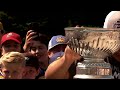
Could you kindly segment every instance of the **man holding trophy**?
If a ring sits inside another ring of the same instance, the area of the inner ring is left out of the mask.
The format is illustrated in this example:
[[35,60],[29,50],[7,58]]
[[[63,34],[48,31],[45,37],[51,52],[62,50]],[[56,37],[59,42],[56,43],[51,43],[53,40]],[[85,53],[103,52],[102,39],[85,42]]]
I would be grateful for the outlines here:
[[[94,30],[95,28],[83,28],[85,27],[79,28],[74,28],[76,27],[70,28],[66,28],[66,36],[68,37],[69,41],[68,40],[68,45],[66,48],[63,56],[54,62],[49,65],[47,71],[46,69],[45,78],[48,79],[70,79],[74,78],[87,79],[111,79],[115,78],[119,79],[120,77],[119,70],[120,64],[119,60],[120,56],[119,55],[120,41],[119,39],[120,31],[116,30],[112,30],[119,28],[120,18],[120,12],[115,10],[113,15],[113,11],[111,15],[109,15],[111,12],[108,15],[105,20],[104,27],[105,28],[97,28]],[[104,62],[104,58],[105,60],[106,62]],[[106,63],[107,61],[109,63]],[[106,28],[108,29],[103,29]],[[83,59],[84,56],[84,61]],[[108,18],[109,17],[111,18]],[[114,27],[111,27],[112,26]],[[77,32],[74,32],[75,31]]]

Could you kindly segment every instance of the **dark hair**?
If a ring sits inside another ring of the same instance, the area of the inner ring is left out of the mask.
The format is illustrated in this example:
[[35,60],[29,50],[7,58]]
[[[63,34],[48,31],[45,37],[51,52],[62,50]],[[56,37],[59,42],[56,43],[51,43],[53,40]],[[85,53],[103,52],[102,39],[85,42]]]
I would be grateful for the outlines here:
[[42,23],[38,22],[31,22],[27,24],[27,30],[34,30],[36,32],[43,34],[48,34],[46,32],[46,28]]
[[46,45],[46,47],[48,47],[48,43],[50,39],[49,40],[49,36],[48,38],[47,35],[39,33],[37,33],[38,36],[32,40],[40,41],[41,43]]
[[29,53],[24,53],[25,58],[26,62],[26,66],[29,66],[37,68],[35,69],[38,70],[39,68],[39,61],[37,57]]

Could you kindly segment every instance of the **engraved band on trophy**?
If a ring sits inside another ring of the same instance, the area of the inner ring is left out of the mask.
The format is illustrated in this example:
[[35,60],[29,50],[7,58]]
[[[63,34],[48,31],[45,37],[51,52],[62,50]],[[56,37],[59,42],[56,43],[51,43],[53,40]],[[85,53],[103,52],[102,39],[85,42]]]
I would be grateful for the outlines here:
[[77,53],[81,55],[84,59],[84,61],[80,62],[77,63],[76,71],[76,75],[73,77],[76,79],[111,79],[113,78],[112,74],[112,70],[110,64],[104,61],[104,60],[107,56],[111,55],[117,51],[120,47],[120,30],[110,29],[99,28],[89,27],[66,27],[65,30],[65,35],[68,39],[68,44],[72,50],[73,50]]

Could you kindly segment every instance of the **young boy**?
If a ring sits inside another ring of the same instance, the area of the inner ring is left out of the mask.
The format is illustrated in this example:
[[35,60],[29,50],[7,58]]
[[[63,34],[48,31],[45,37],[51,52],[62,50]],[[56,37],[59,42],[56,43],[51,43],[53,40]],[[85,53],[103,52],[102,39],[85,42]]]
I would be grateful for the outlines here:
[[55,35],[57,36],[53,36],[49,42],[48,47],[48,55],[50,59],[49,63],[51,63],[57,59],[57,58],[61,57],[64,53],[64,51],[67,45],[67,41],[65,36],[61,35]]
[[26,35],[26,38],[25,43],[23,47],[24,51],[30,53],[31,53],[37,57],[39,61],[39,65],[40,69],[39,70],[39,74],[36,78],[36,79],[40,78],[39,79],[42,77],[43,79],[46,70],[49,64],[48,49],[47,50],[48,44],[48,42],[49,40],[47,36],[43,34],[41,34],[33,30],[29,30]]
[[1,79],[22,79],[23,73],[24,75],[25,62],[25,58],[23,54],[18,52],[9,52],[5,54],[0,58],[0,65],[1,69],[0,67],[0,72],[3,78]]
[[13,32],[9,32],[9,33],[4,34],[1,39],[1,55],[3,55],[8,52],[14,51],[21,52],[22,48],[22,46],[21,48],[22,40],[19,34]]
[[35,79],[38,74],[39,74],[39,62],[37,57],[31,54],[29,54],[25,56],[26,64],[24,72],[23,79]]

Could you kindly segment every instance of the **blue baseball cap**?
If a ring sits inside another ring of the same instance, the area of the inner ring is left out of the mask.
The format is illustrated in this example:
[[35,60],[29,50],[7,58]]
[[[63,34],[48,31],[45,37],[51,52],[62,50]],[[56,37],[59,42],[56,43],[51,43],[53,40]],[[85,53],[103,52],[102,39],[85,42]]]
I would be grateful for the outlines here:
[[58,45],[63,44],[67,44],[67,41],[65,36],[61,35],[55,35],[57,36],[53,36],[50,40],[48,46],[48,50],[49,50]]

